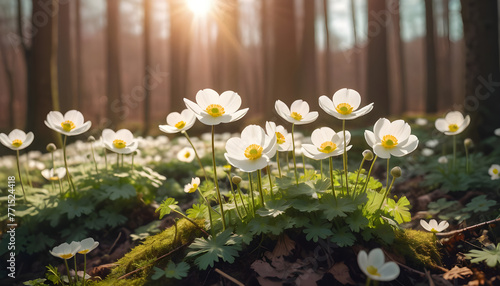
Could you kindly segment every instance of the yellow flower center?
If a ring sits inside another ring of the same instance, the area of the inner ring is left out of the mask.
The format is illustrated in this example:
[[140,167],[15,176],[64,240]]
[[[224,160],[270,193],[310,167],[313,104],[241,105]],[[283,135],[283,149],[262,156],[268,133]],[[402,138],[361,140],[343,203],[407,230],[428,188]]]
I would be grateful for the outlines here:
[[188,151],[186,151],[184,155],[184,156],[186,159],[190,157],[191,155],[192,154]]
[[192,185],[192,189],[196,190],[198,187],[198,183],[197,185],[196,183]]
[[62,121],[61,125],[64,131],[68,132],[75,128],[75,124],[72,121],[68,120],[63,122]]
[[303,116],[302,118],[302,115],[296,112],[291,112],[290,116],[294,119],[298,121],[302,120]]
[[126,142],[122,140],[118,139],[117,139],[113,141],[113,144],[116,148],[121,149],[126,147]]
[[450,132],[456,132],[459,128],[457,124],[450,124],[448,127]]
[[335,107],[337,112],[341,113],[339,114],[347,115],[352,113],[353,109],[348,103],[342,103],[338,105]]
[[74,255],[70,254],[61,254],[60,257],[64,259],[68,259],[72,257]]
[[215,117],[223,116],[222,115],[226,113],[225,112],[224,108],[221,105],[217,104],[211,104],[206,108],[206,112],[212,116]]
[[499,172],[499,170],[495,168],[496,169],[494,169],[491,171],[495,174],[498,174]]
[[377,276],[381,276],[380,273],[379,273],[377,268],[371,265],[367,267],[367,272],[372,275]]
[[322,143],[320,147],[321,148],[318,148],[319,151],[325,153],[330,153],[334,151],[337,147],[336,144],[330,141],[325,141],[327,142]]
[[176,126],[175,127],[179,129],[181,129],[185,127],[186,123],[184,121],[180,121],[174,125]]
[[59,177],[57,176],[53,176],[49,178],[49,180],[54,181],[60,180],[59,179]]
[[286,139],[285,141],[285,136],[279,132],[276,132],[277,142],[278,144],[282,144],[285,143]]
[[20,147],[23,143],[22,140],[18,139],[16,139],[12,141],[12,146],[16,148]]
[[262,155],[263,149],[264,148],[257,144],[253,144],[249,146],[246,149],[244,153],[245,157],[249,159],[250,160],[254,160],[260,158]]
[[438,231],[434,228],[433,228],[429,231],[433,233],[438,233]]
[[391,135],[385,135],[383,138],[381,143],[383,147],[387,148],[391,148],[395,147],[398,143],[398,142],[397,138]]

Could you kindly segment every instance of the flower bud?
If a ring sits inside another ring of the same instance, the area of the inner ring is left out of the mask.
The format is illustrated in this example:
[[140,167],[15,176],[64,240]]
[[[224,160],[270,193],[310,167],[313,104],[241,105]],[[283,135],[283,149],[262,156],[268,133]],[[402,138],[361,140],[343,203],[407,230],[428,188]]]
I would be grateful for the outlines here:
[[374,156],[373,157],[373,152],[370,150],[366,150],[362,152],[363,158],[368,161],[372,161]]
[[46,150],[49,152],[55,152],[53,151],[57,150],[57,148],[55,144],[51,143],[50,143],[46,146]]
[[239,185],[242,180],[242,178],[238,176],[233,176],[232,179],[232,183],[236,185]]
[[390,172],[393,177],[397,178],[401,176],[402,175],[402,171],[400,167],[398,166],[394,167],[393,167]]
[[89,136],[87,141],[90,142],[95,142],[96,140],[94,136]]
[[473,143],[472,139],[468,138],[467,137],[464,141],[464,145],[466,149],[471,148],[473,147]]
[[438,163],[443,164],[447,164],[448,162],[448,160],[446,156],[442,156],[438,158]]

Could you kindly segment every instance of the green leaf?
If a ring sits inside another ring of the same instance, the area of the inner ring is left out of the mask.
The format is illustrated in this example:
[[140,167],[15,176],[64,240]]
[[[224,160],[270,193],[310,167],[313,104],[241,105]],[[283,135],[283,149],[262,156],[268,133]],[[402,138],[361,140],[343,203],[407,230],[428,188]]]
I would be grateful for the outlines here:
[[87,237],[88,237],[88,231],[81,225],[76,225],[72,223],[69,227],[67,227],[61,231],[61,236],[66,238],[66,241],[79,241]]
[[306,238],[309,242],[311,239],[315,242],[317,242],[319,238],[320,238],[324,239],[333,234],[330,228],[331,228],[331,223],[322,223],[318,220],[314,220],[312,224],[307,224],[304,230],[303,230],[307,235],[306,234]]
[[47,266],[46,265],[47,271],[46,275],[45,273],[46,278],[54,284],[56,285],[61,284],[62,284],[61,277],[61,273],[59,273],[57,268],[51,265]]
[[58,204],[62,211],[61,214],[67,213],[68,219],[72,219],[75,217],[79,217],[83,214],[87,215],[88,214],[92,213],[94,210],[94,206],[89,199],[82,199],[78,200],[72,199],[68,199],[64,201],[62,201]]
[[369,220],[366,218],[361,210],[357,210],[351,214],[346,218],[346,222],[351,230],[355,232],[359,232],[360,230],[365,228],[369,223]]
[[488,266],[490,267],[494,267],[498,264],[500,263],[500,243],[498,244],[497,244],[496,248],[490,249],[475,250],[475,249],[466,254],[466,257],[471,260],[472,263],[477,263],[483,261],[485,261]]
[[107,194],[110,200],[116,200],[120,198],[124,199],[128,199],[129,198],[134,197],[137,195],[136,190],[133,185],[129,184],[123,184],[125,185],[117,186],[113,185],[113,186],[107,188],[106,191]]
[[434,202],[430,202],[428,205],[429,213],[433,215],[437,214],[444,210],[453,206],[457,204],[457,201],[447,201],[446,198],[441,198]]
[[279,188],[284,190],[287,189],[292,186],[295,185],[295,180],[290,177],[284,176],[275,178],[275,183],[278,187]]
[[294,198],[300,196],[305,196],[309,197],[316,193],[314,189],[309,182],[303,183],[305,182],[302,182],[298,184],[299,185],[294,184],[284,191],[287,197],[290,198]]
[[165,271],[155,266],[153,269],[155,271],[151,278],[153,280],[157,280],[165,276]]
[[46,249],[51,246],[55,243],[55,240],[43,233],[38,233],[38,234],[30,236],[29,235],[26,251],[30,254],[45,250]]
[[188,217],[192,219],[196,219],[208,217],[208,209],[206,205],[207,204],[194,204],[193,203],[192,208],[186,210],[186,213]]
[[105,217],[99,216],[95,213],[92,213],[91,215],[84,219],[84,226],[89,229],[94,230],[98,230],[102,229],[106,226],[107,220],[107,218]]
[[350,198],[346,198],[344,197],[340,198],[336,198],[330,194],[326,194],[320,202],[320,208],[324,213],[324,214],[328,220],[332,220],[336,217],[346,217],[348,212],[352,212],[357,209],[357,207]]
[[399,224],[411,221],[411,215],[409,211],[410,201],[409,203],[408,199],[404,196],[399,199],[397,203],[392,199],[390,198],[387,199],[387,204],[385,208]]
[[189,264],[185,262],[181,262],[177,264],[171,261],[169,261],[166,268],[165,269],[165,276],[168,278],[174,278],[179,280],[187,276],[190,268]]
[[332,230],[332,234],[331,241],[335,243],[339,246],[341,247],[350,246],[354,245],[355,240],[355,236],[352,234],[347,226],[340,227],[342,228]]
[[319,179],[314,182],[313,185],[315,192],[319,193],[323,193],[327,191],[331,190],[331,186],[330,179],[326,178],[322,179],[324,180]]
[[265,203],[266,206],[257,210],[256,213],[260,215],[261,216],[269,216],[276,217],[284,213],[290,206],[291,205],[286,202],[286,200],[272,200]]
[[194,242],[188,247],[194,251],[190,251],[185,257],[197,256],[195,263],[201,270],[205,270],[208,266],[213,267],[214,263],[219,261],[219,258],[226,262],[233,263],[238,254],[240,247],[238,244],[231,244],[235,242],[231,238],[231,230],[227,229],[215,237],[210,236],[207,239],[203,238],[196,238]]
[[291,206],[296,209],[302,212],[311,212],[319,210],[319,204],[317,200],[315,201],[306,200],[300,199],[295,199],[291,201]]
[[123,224],[127,221],[127,217],[115,212],[111,212],[105,209],[104,209],[100,211],[99,210],[99,215],[104,218],[106,219],[106,221],[107,225],[111,227],[115,227]]
[[467,207],[463,209],[464,212],[468,212],[472,211],[476,213],[481,211],[484,212],[488,211],[490,207],[495,205],[498,203],[495,201],[486,199],[486,195],[481,195],[472,199],[466,206]]
[[177,210],[180,211],[180,209],[178,205],[177,206],[178,202],[173,198],[168,198],[156,209],[155,213],[156,212],[160,211],[160,215],[159,218],[161,219],[166,215],[171,214],[169,213],[173,210]]
[[42,278],[38,278],[38,279],[31,280],[23,282],[23,285],[36,286],[44,286],[48,285],[44,283],[47,279]]

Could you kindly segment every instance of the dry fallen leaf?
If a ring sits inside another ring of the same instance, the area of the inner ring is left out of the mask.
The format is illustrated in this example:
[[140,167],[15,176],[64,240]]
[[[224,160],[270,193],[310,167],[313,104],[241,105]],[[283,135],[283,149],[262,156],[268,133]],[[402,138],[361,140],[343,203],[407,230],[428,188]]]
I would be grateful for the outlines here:
[[450,270],[444,274],[443,273],[443,278],[447,280],[460,279],[462,279],[469,276],[473,274],[473,273],[469,268],[465,267],[461,267],[455,266]]
[[352,285],[356,284],[355,283],[350,276],[348,267],[346,266],[344,262],[338,262],[340,263],[336,263],[327,271],[329,272],[333,275],[335,279],[344,285],[348,284]]
[[276,245],[272,253],[274,257],[281,256],[286,256],[290,255],[295,248],[295,241],[291,240],[286,234],[280,236]]

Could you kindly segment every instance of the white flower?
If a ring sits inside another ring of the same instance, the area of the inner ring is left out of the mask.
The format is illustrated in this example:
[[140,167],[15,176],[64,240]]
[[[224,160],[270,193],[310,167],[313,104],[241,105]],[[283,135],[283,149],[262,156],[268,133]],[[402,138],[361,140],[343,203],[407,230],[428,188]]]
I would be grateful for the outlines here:
[[[334,156],[340,155],[344,153],[344,143],[343,132],[336,133],[335,131],[330,128],[326,127],[315,129],[312,133],[311,138],[312,144],[302,144],[302,151],[304,155],[315,160],[319,160]],[[349,131],[346,131],[346,144],[350,144],[349,143],[351,139],[351,135]],[[350,145],[346,147],[346,151],[350,150],[352,146]]]
[[80,249],[81,247],[80,243],[74,241],[70,243],[72,244],[64,243],[62,244],[53,248],[52,251],[49,251],[52,255],[63,259],[69,259],[73,257]]
[[399,276],[400,270],[398,265],[394,262],[385,262],[385,257],[383,251],[379,248],[371,250],[368,255],[364,250],[359,252],[357,257],[358,265],[364,274],[365,273],[371,280],[382,281],[391,281],[395,279]]
[[289,109],[287,105],[283,102],[278,99],[275,103],[275,109],[280,116],[287,121],[293,124],[299,125],[306,124],[310,123],[316,120],[318,116],[318,112],[314,111],[309,113],[309,107],[308,103],[304,101],[299,99],[299,100],[294,101]]
[[498,128],[494,130],[494,133],[496,136],[500,136],[500,128]]
[[57,181],[63,178],[66,174],[66,170],[64,167],[60,167],[55,169],[48,169],[42,170],[42,172],[41,173],[44,178],[50,181]]
[[121,129],[115,132],[110,129],[104,129],[102,133],[102,141],[104,145],[108,150],[121,154],[129,154],[135,151],[138,147],[138,143],[131,132],[126,129]]
[[177,157],[177,158],[179,161],[189,163],[193,161],[195,157],[195,151],[193,148],[189,147],[186,147],[184,148],[178,152]]
[[500,178],[500,165],[496,164],[492,164],[489,169],[488,172],[491,177],[491,180],[496,180]]
[[239,95],[232,91],[226,91],[219,95],[215,90],[210,89],[199,90],[196,96],[196,103],[184,98],[184,102],[189,109],[194,112],[196,117],[203,123],[207,125],[217,125],[221,123],[229,123],[240,119],[247,113],[248,108],[238,110],[241,105],[241,99]]
[[470,124],[470,118],[468,114],[465,118],[459,111],[452,111],[445,115],[445,119],[440,118],[435,121],[435,128],[446,135],[455,135],[460,133]]
[[259,170],[267,166],[270,160],[276,153],[277,144],[276,133],[272,137],[265,134],[264,129],[256,125],[248,125],[241,133],[241,138],[236,137],[230,138],[227,142],[225,147],[227,152],[224,155],[229,164],[240,169],[244,172],[252,172],[256,170]]
[[91,121],[84,122],[84,118],[81,112],[74,110],[70,110],[65,113],[64,116],[58,111],[51,111],[49,112],[45,121],[46,126],[60,133],[68,136],[72,136],[81,134],[89,130],[91,126]]
[[358,108],[361,102],[361,98],[360,94],[356,91],[351,89],[343,88],[334,93],[331,101],[327,96],[322,95],[319,99],[319,105],[324,111],[330,115],[342,120],[349,120],[357,118],[366,114],[373,109],[373,102],[364,107],[358,110]]
[[442,156],[438,158],[438,163],[443,164],[447,164],[448,162],[448,160],[446,156]]
[[437,139],[433,139],[429,140],[425,142],[425,146],[429,147],[430,148],[434,148],[439,144],[439,140]]
[[195,192],[198,188],[200,184],[200,180],[199,177],[195,177],[197,178],[192,178],[191,183],[185,185],[184,190],[187,193],[191,193]]
[[374,132],[366,130],[364,134],[367,142],[373,149],[375,154],[380,158],[387,159],[391,157],[391,155],[398,157],[404,156],[414,151],[418,145],[418,139],[415,135],[411,135],[411,128],[408,123],[402,120],[396,120],[391,123],[388,119],[381,118],[374,124]]
[[428,148],[424,148],[423,150],[422,148],[422,155],[427,157],[433,155],[434,153],[434,151],[433,150]]
[[93,238],[87,238],[79,242],[81,247],[80,248],[78,252],[80,254],[86,254],[95,249],[99,244],[100,243],[96,241],[95,242]]
[[163,132],[170,133],[175,133],[188,130],[193,126],[196,120],[195,114],[189,109],[184,109],[181,113],[173,112],[168,115],[166,119],[167,125],[159,125],[159,129]]
[[288,151],[292,151],[292,137],[291,133],[289,134],[285,128],[281,125],[276,126],[276,123],[268,121],[266,123],[266,132],[268,136],[273,136],[274,133],[276,136],[278,146],[277,150],[283,152]]
[[431,219],[428,224],[425,220],[420,220],[420,223],[423,228],[428,231],[434,233],[442,232],[444,230],[449,227],[449,223],[446,221],[442,221],[438,224],[436,220],[435,219]]
[[415,120],[415,124],[420,126],[424,126],[427,125],[428,121],[427,119],[423,118],[418,118]]
[[18,129],[14,129],[7,135],[3,133],[0,134],[0,142],[5,146],[11,149],[12,150],[21,150],[27,147],[33,142],[34,138],[34,136],[32,132],[28,132],[28,134],[27,134],[23,131]]

